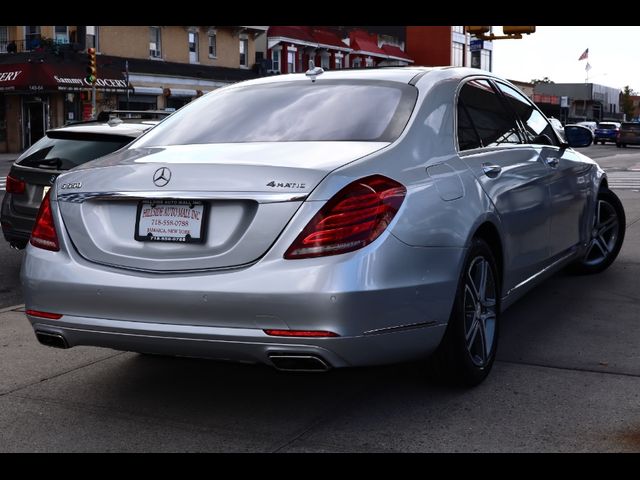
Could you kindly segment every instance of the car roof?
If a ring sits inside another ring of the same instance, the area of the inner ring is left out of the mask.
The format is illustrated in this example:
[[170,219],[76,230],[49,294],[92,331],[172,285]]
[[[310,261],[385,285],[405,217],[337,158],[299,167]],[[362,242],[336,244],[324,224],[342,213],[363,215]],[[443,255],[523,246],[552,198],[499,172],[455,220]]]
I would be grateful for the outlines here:
[[83,133],[90,134],[127,136],[136,138],[147,130],[156,125],[159,121],[149,120],[134,122],[127,122],[113,121],[113,119],[108,122],[99,122],[95,121],[72,124],[49,130],[46,133],[53,132]]

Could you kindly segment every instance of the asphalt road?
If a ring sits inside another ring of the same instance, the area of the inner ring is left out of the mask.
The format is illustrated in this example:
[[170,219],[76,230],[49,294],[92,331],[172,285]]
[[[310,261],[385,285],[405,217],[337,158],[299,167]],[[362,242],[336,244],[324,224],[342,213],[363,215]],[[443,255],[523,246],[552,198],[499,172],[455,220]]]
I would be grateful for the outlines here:
[[[638,279],[640,275],[640,192],[627,187],[618,190],[627,214],[627,236],[619,258],[609,270],[595,276],[556,275],[524,297],[504,314],[498,356],[492,375],[480,386],[470,391],[429,384],[416,364],[336,371],[325,374],[284,374],[263,366],[234,365],[202,360],[146,356],[88,347],[59,350],[39,346],[21,311],[0,312],[0,452],[118,451],[323,452],[640,452],[640,336]],[[640,150],[596,146],[586,149],[613,173],[640,166]],[[2,263],[2,283],[9,272]],[[21,254],[7,251],[16,261]]]

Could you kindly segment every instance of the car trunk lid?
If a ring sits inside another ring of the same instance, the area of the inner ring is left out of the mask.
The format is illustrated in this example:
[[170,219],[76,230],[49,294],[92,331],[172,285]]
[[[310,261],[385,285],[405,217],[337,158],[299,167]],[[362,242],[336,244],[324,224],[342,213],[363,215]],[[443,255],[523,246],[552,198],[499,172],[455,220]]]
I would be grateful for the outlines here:
[[[88,260],[112,266],[147,271],[170,272],[233,268],[249,264],[261,257],[274,242],[306,197],[330,171],[387,145],[382,142],[288,142],[282,143],[190,145],[124,150],[71,171],[58,179],[57,196],[61,212],[70,237],[78,252]],[[144,236],[152,221],[163,222],[167,219],[172,224],[154,239]],[[185,216],[202,217],[191,224],[202,229],[202,236],[195,234],[185,239],[183,227]],[[170,217],[144,217],[147,213],[154,215],[158,207],[178,213]]]

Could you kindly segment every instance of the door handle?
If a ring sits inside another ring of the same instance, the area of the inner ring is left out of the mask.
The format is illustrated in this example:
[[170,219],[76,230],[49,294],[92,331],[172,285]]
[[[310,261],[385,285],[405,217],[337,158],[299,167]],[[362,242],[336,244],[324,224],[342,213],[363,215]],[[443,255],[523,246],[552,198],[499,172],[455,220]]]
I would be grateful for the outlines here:
[[493,178],[497,177],[500,173],[502,169],[502,167],[498,165],[486,163],[482,163],[482,169],[485,174],[489,177]]
[[546,157],[544,160],[547,165],[553,168],[557,167],[559,163],[559,159],[556,157]]

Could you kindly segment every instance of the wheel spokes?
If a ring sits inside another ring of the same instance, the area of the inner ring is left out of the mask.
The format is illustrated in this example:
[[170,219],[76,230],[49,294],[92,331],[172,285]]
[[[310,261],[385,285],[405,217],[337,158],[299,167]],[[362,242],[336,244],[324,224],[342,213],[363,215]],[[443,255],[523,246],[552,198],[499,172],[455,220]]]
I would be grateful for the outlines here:
[[470,264],[466,274],[464,313],[465,311],[465,340],[467,349],[474,364],[481,367],[487,364],[491,355],[494,341],[496,321],[496,314],[495,310],[497,303],[495,296],[495,286],[492,269],[488,261],[482,257],[477,257]]

